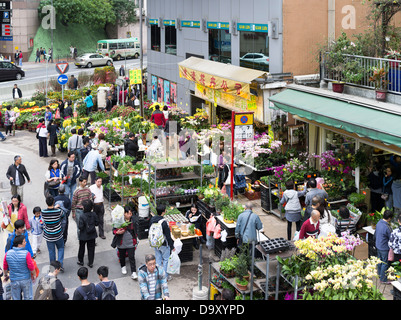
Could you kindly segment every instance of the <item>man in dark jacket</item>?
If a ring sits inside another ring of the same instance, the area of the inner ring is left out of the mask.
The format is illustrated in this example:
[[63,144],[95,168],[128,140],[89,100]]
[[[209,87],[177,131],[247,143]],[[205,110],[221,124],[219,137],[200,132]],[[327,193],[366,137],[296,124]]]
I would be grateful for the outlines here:
[[110,93],[107,97],[106,104],[106,109],[109,113],[113,107],[113,103],[112,96]]
[[124,146],[124,150],[126,155],[135,158],[134,165],[138,161],[137,156],[137,155],[139,148],[138,143],[138,139],[139,138],[135,137],[135,134],[131,132],[129,135],[129,138],[125,141]]
[[78,88],[78,82],[77,78],[74,77],[74,75],[71,75],[71,79],[73,87],[73,90],[77,90]]
[[71,201],[68,195],[64,194],[66,189],[65,184],[61,184],[59,187],[59,194],[54,198],[55,202],[55,204],[60,204],[60,208],[63,210],[64,214],[61,224],[62,224],[63,231],[63,235],[64,243],[66,243],[68,235],[69,216],[71,211]]
[[13,99],[17,99],[22,98],[22,92],[20,88],[18,88],[17,84],[14,84],[14,86],[12,90],[12,95]]
[[19,194],[21,199],[21,203],[23,200],[23,186],[25,183],[25,176],[28,181],[29,184],[30,182],[30,178],[25,167],[21,162],[22,162],[21,156],[17,155],[14,158],[14,164],[10,165],[5,176],[9,179],[11,187],[11,194],[14,195]]
[[70,200],[72,201],[73,194],[76,188],[77,179],[80,175],[81,173],[81,169],[79,161],[75,158],[75,153],[72,151],[70,151],[67,156],[67,160],[63,161],[60,167],[60,171],[61,171],[64,177],[66,177],[65,185],[66,189],[65,192],[67,196],[69,196]]

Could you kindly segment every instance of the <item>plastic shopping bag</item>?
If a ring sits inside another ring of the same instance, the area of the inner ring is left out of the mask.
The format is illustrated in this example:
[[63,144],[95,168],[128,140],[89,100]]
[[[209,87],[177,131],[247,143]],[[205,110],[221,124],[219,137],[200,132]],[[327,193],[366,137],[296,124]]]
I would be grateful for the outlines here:
[[117,228],[123,224],[125,220],[124,219],[124,209],[122,206],[118,205],[111,211],[112,223],[113,227]]
[[181,240],[180,239],[176,239],[174,242],[174,246],[175,250],[177,253],[177,255],[181,252],[183,244]]
[[180,274],[180,268],[181,262],[176,249],[171,254],[168,260],[167,271],[168,274]]

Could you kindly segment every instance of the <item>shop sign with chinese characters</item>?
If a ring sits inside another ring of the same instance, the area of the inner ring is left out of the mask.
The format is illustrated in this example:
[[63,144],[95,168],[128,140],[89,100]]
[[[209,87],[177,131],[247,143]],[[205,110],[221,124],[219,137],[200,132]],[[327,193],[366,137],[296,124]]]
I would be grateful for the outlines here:
[[214,90],[215,91],[219,91],[223,94],[228,94],[240,97],[249,100],[251,95],[250,94],[250,85],[247,83],[236,81],[231,80],[202,72],[185,67],[179,65],[179,73],[180,77],[194,82],[203,86]]

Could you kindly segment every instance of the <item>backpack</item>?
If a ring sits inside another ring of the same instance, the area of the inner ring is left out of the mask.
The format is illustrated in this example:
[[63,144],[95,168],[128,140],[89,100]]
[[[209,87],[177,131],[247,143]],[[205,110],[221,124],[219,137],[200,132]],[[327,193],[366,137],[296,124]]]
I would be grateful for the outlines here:
[[45,276],[39,280],[38,286],[35,292],[34,299],[35,300],[53,300],[52,287],[54,282],[49,276]]
[[83,298],[83,300],[97,300],[95,293],[94,284],[91,283],[90,286],[91,286],[91,290],[88,292],[85,291],[82,287],[83,286],[79,286],[77,289],[80,294]]
[[103,282],[100,282],[99,284],[103,291],[101,296],[101,300],[116,300],[114,289],[114,283],[112,280],[111,283],[107,288]]
[[160,248],[163,244],[165,240],[164,233],[163,234],[162,223],[166,220],[162,219],[157,222],[152,223],[152,224],[149,229],[149,232],[148,237],[150,246],[154,248]]
[[92,214],[88,216],[86,220],[86,226],[85,224],[86,230],[86,231],[88,234],[92,234],[92,233],[96,232],[95,223],[93,215]]

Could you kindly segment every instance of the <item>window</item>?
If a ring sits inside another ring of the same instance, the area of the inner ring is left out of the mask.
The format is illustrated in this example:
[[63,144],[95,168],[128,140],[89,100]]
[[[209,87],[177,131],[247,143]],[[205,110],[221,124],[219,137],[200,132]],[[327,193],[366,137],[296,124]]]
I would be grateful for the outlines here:
[[110,43],[109,45],[109,49],[111,50],[115,49],[113,50],[117,49],[117,43]]
[[138,43],[137,42],[135,47],[138,49],[140,49],[140,44]]
[[158,51],[160,52],[161,37],[160,32],[160,27],[157,25],[151,25],[151,50]]
[[118,49],[125,49],[127,47],[128,49],[128,44],[124,42],[122,43],[118,43]]
[[165,53],[169,54],[176,55],[176,34],[177,32],[175,26],[166,26],[165,29]]
[[216,61],[224,63],[231,63],[231,35],[228,30],[213,29],[209,29],[209,60]]
[[262,32],[246,32],[240,31],[240,66],[265,71],[269,71],[269,42],[268,33]]

